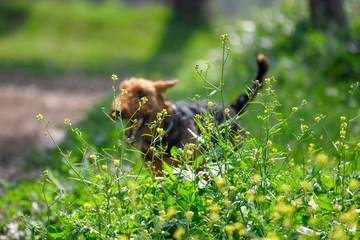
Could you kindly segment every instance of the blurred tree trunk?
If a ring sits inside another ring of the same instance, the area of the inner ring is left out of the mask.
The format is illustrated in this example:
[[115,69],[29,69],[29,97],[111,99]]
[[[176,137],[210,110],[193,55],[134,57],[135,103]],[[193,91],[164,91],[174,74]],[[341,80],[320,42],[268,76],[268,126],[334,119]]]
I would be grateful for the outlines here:
[[208,1],[209,0],[173,0],[173,9],[176,15],[182,16],[184,17],[188,17],[200,19],[205,19],[207,14],[206,8]]
[[344,11],[343,4],[344,0],[310,0],[310,2],[311,20],[315,27],[321,29],[327,29],[331,24],[335,24],[339,26],[343,26],[347,24],[346,16]]

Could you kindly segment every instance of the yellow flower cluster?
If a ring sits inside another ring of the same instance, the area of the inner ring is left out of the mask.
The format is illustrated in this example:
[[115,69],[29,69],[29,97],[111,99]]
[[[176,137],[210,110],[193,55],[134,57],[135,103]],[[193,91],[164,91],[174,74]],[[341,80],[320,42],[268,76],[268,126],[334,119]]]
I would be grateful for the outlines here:
[[340,216],[340,220],[344,223],[350,228],[359,227],[357,226],[358,224],[359,214],[357,212],[355,205],[352,205],[347,212],[341,214]]
[[119,80],[118,79],[117,75],[113,74],[112,75],[111,77],[113,81]]
[[96,161],[97,159],[97,155],[95,154],[91,154],[89,157],[91,160]]
[[149,193],[146,193],[144,196],[144,198],[148,200],[152,200],[153,198],[153,194]]
[[42,121],[43,117],[43,115],[42,114],[38,114],[37,117],[38,121]]
[[257,183],[260,182],[261,176],[258,174],[254,174],[253,177],[253,181]]
[[312,143],[310,143],[308,147],[308,152],[311,153],[314,151],[314,146],[316,146]]
[[280,191],[284,193],[289,192],[291,190],[291,186],[287,184],[284,184],[280,186]]
[[189,211],[185,213],[185,216],[188,221],[191,221],[192,217],[193,217],[194,213],[193,211]]
[[271,79],[269,78],[265,78],[265,82],[268,86],[271,82]]
[[165,130],[162,128],[159,127],[156,129],[158,134],[159,134],[160,138],[163,137],[164,133],[165,135]]
[[302,189],[305,191],[307,191],[311,189],[312,187],[311,183],[309,183],[309,182],[305,180],[305,182],[304,180],[301,184]]
[[326,162],[327,164],[328,159],[327,155],[323,152],[322,152],[318,154],[317,154],[315,158],[318,165],[323,166]]
[[293,215],[296,209],[296,207],[291,204],[288,204],[282,201],[280,201],[274,208],[274,212],[279,212],[277,213],[282,214],[288,217],[294,216]]
[[231,236],[236,232],[237,232],[239,236],[244,236],[246,234],[246,230],[244,228],[243,224],[239,222],[236,222],[225,226],[225,230],[228,235]]
[[69,118],[66,118],[64,121],[64,123],[70,127],[72,126],[71,122]]
[[228,43],[226,42],[230,39],[229,38],[228,34],[223,34],[222,33],[221,38],[223,44]]
[[170,206],[170,208],[169,206],[166,212],[166,215],[167,219],[170,219],[174,217],[174,215],[175,217],[177,213],[177,209],[173,207]]
[[303,124],[301,126],[301,132],[304,133],[307,131],[308,131],[309,127],[307,125]]
[[90,205],[92,204],[87,203],[83,205],[83,206],[86,211],[90,210],[92,206]]
[[100,208],[99,213],[101,215],[103,215],[107,212],[105,210],[101,209]]
[[128,240],[129,238],[125,235],[123,234],[118,237],[117,236],[117,240]]
[[186,231],[185,228],[181,227],[178,227],[175,231],[173,235],[173,237],[177,240],[178,240],[182,239],[184,234],[185,234]]
[[218,188],[221,188],[225,186],[226,184],[226,180],[223,178],[216,178],[215,182],[215,186]]
[[351,181],[350,179],[349,186],[348,184],[350,190],[353,191],[359,188],[360,184],[358,180],[354,179],[352,179]]
[[341,116],[340,119],[341,122],[340,127],[340,138],[343,140],[345,140],[346,135],[346,131],[347,125],[346,118],[345,116]]
[[121,160],[118,159],[114,160],[114,165],[115,167],[119,167],[120,165],[120,161]]
[[213,200],[209,199],[211,200],[206,200],[207,208],[207,209],[210,213],[210,217],[209,218],[210,220],[209,225],[213,225],[212,224],[220,219],[220,217],[219,213],[221,208],[218,204],[215,204],[214,205]]

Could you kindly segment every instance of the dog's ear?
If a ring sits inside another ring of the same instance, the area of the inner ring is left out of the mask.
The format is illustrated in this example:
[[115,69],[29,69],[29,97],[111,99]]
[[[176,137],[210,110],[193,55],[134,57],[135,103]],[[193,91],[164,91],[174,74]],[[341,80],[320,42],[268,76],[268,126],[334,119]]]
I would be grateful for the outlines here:
[[163,81],[159,81],[155,82],[155,85],[156,89],[164,92],[167,91],[165,90],[175,85],[178,81],[179,80],[175,79],[173,80]]
[[122,81],[119,87],[120,90],[125,89],[127,86],[129,80],[125,80],[123,81]]

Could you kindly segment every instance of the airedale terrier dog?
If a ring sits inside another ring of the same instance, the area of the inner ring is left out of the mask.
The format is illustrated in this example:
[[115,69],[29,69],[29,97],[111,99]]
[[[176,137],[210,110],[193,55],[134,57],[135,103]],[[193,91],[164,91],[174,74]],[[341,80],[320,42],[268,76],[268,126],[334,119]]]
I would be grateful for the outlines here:
[[[206,101],[198,103],[185,101],[171,102],[165,98],[165,91],[176,84],[178,80],[162,81],[158,81],[154,82],[140,78],[133,78],[121,82],[120,90],[126,90],[124,94],[120,94],[115,100],[110,110],[110,116],[116,119],[131,119],[128,123],[126,137],[141,144],[141,150],[145,155],[145,164],[147,167],[152,166],[157,173],[163,169],[163,165],[162,161],[177,167],[179,163],[170,158],[170,151],[173,146],[181,148],[187,143],[196,143],[194,135],[200,132],[194,120],[196,114],[203,114],[209,109]],[[232,118],[237,116],[242,113],[247,105],[256,95],[260,89],[264,79],[268,70],[268,62],[265,56],[261,54],[256,58],[258,71],[254,78],[253,84],[249,87],[248,91],[239,95],[237,99],[228,106],[229,112],[226,116]],[[157,114],[165,109],[168,115],[161,123],[161,127],[165,132],[161,141],[155,142],[155,148],[162,144],[162,149],[166,149],[166,153],[161,160],[154,155],[150,148],[151,144],[152,139],[150,135],[151,131],[149,127],[151,123],[157,119]],[[212,111],[216,120],[216,124],[220,124],[224,122],[224,113],[221,104],[217,104],[214,111]],[[234,134],[240,134],[245,137],[241,122],[238,120],[231,124],[230,131]],[[147,102],[142,105],[139,110],[139,102],[142,102],[143,97],[147,97]]]

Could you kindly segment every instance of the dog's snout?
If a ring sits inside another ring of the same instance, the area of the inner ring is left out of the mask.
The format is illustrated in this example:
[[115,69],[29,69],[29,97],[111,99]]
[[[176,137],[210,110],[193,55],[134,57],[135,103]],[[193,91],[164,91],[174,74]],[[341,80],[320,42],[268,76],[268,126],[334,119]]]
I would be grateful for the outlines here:
[[124,115],[124,109],[122,108],[117,108],[116,110],[116,114],[119,118],[120,117]]
[[120,119],[124,114],[124,109],[120,108],[115,108],[117,109],[113,109],[111,112],[111,117],[114,119]]

